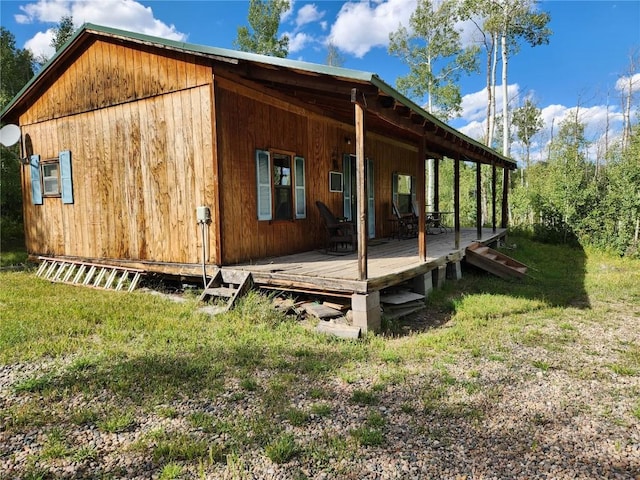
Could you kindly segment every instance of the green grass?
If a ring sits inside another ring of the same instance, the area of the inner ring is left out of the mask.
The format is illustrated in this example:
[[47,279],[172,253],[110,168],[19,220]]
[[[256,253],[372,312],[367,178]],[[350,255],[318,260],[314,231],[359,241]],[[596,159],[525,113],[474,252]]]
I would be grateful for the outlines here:
[[[539,244],[524,238],[510,238],[517,248],[505,252],[532,267],[531,276],[515,283],[468,271],[459,282],[448,282],[429,297],[429,311],[445,317],[445,326],[407,335],[369,335],[359,341],[347,341],[313,333],[308,328],[272,308],[270,300],[254,291],[242,299],[236,309],[213,318],[197,313],[195,296],[181,305],[139,291],[130,294],[94,290],[46,282],[27,271],[0,271],[0,364],[46,360],[40,369],[16,380],[11,389],[22,401],[0,409],[7,434],[40,429],[46,433],[40,457],[49,462],[66,457],[89,462],[97,453],[91,449],[72,449],[64,435],[69,425],[93,427],[107,434],[141,429],[141,416],[153,415],[182,426],[179,432],[162,431],[141,439],[140,447],[154,463],[157,478],[179,478],[187,466],[208,465],[225,460],[240,471],[250,460],[242,455],[250,448],[260,449],[276,464],[305,458],[329,469],[342,459],[355,455],[359,446],[383,446],[387,427],[385,417],[377,408],[388,407],[389,397],[406,416],[426,419],[447,416],[477,425],[488,413],[486,409],[501,396],[499,386],[489,382],[482,370],[474,369],[461,376],[452,368],[461,358],[495,363],[496,368],[524,368],[531,374],[566,368],[579,378],[593,379],[640,375],[640,346],[629,339],[617,340],[612,360],[601,364],[596,350],[584,348],[572,367],[557,359],[567,349],[589,343],[582,333],[584,325],[607,324],[622,315],[631,322],[640,319],[640,263],[599,253]],[[306,430],[330,423],[333,413],[346,407],[368,414],[344,439],[326,430],[319,438],[307,439]],[[78,397],[108,399],[101,403],[79,409],[65,408]],[[173,400],[183,401],[186,395],[194,402],[188,412],[170,406]],[[633,401],[628,421],[640,418],[640,405]],[[410,383],[412,390],[399,400],[387,392],[401,391]],[[33,464],[30,471],[47,476],[47,465]],[[512,354],[529,350],[536,352],[523,361]],[[422,433],[446,439],[447,433],[427,430]],[[250,403],[250,414],[239,414]],[[417,375],[419,387],[413,388]]]

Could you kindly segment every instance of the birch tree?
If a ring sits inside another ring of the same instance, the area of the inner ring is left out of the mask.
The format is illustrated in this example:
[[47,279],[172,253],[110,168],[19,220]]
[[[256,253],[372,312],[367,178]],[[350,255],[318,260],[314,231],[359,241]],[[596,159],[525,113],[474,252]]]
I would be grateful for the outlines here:
[[289,9],[290,5],[289,0],[250,0],[248,18],[250,28],[246,26],[238,27],[237,32],[237,37],[234,44],[238,50],[283,58],[288,56],[289,39],[285,34],[279,39],[277,35],[282,14]]
[[521,176],[523,186],[528,186],[528,178],[525,180],[525,172],[528,177],[530,165],[530,155],[532,140],[535,135],[541,130],[544,124],[541,115],[541,111],[531,99],[527,99],[524,104],[513,112],[513,123],[516,128],[517,137],[525,147],[525,168]]
[[616,86],[621,93],[621,97],[623,118],[622,141],[622,147],[624,151],[628,148],[631,135],[631,117],[632,107],[640,91],[640,50],[636,50],[630,54],[630,60],[627,72],[619,78]]
[[477,71],[477,60],[478,46],[463,48],[459,31],[455,24],[460,20],[459,2],[455,0],[443,0],[439,2],[428,0],[418,0],[418,4],[409,21],[409,29],[402,25],[394,32],[390,34],[389,53],[400,57],[409,67],[409,74],[397,79],[397,88],[406,95],[422,99],[426,98],[426,108],[429,112],[445,120],[453,118],[460,114],[462,98],[457,84],[462,74]]

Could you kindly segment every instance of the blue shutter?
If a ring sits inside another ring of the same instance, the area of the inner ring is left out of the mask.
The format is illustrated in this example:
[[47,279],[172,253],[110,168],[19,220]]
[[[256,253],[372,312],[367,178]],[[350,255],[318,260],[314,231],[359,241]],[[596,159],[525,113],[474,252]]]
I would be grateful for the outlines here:
[[[416,216],[419,216],[419,211],[417,203],[417,180],[415,176],[411,176],[411,202],[412,202],[411,206],[413,211]],[[424,206],[423,209],[424,211]]]
[[258,220],[272,220],[271,180],[271,173],[270,154],[268,151],[256,150],[256,168],[257,190],[257,214]]
[[352,195],[351,188],[352,183],[351,160],[351,154],[344,154],[343,159],[343,170],[344,174],[343,176],[344,180],[343,189],[344,217],[349,221],[353,221],[351,209],[352,202],[351,195]]
[[295,205],[295,218],[298,219],[306,218],[306,200],[305,177],[305,171],[304,158],[300,157],[295,157],[294,161],[295,163]]
[[41,184],[40,159],[40,155],[32,155],[30,158],[30,171],[31,183],[32,203],[35,205],[43,205],[43,200]]
[[61,180],[61,188],[62,204],[73,204],[73,184],[72,180],[71,157],[71,151],[64,151],[59,153],[60,174]]
[[369,238],[375,238],[375,193],[374,170],[374,163],[372,159],[367,159],[367,168],[366,172],[367,182],[367,197],[368,233]]
[[[398,175],[397,173],[393,173],[392,178],[392,204],[394,211],[395,214],[396,212],[395,210],[398,208]],[[400,212],[398,211],[397,211],[398,214]]]

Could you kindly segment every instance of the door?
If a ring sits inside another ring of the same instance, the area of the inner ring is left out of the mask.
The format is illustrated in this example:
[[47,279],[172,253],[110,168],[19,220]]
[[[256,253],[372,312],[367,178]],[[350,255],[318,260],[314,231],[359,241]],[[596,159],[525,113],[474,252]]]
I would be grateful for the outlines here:
[[[350,221],[354,221],[357,213],[357,198],[356,175],[356,155],[345,154],[343,158],[344,190],[343,189],[344,207],[344,216]],[[375,238],[375,210],[374,165],[372,159],[367,159],[366,164],[365,180],[367,185],[367,232],[368,238]]]

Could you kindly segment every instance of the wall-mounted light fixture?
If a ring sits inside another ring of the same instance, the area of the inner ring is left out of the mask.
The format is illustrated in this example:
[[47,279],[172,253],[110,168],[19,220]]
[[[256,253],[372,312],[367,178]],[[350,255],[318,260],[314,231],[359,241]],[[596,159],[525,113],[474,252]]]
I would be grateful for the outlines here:
[[345,139],[345,143],[349,145],[351,144],[351,140],[349,136],[345,136],[344,141]]

